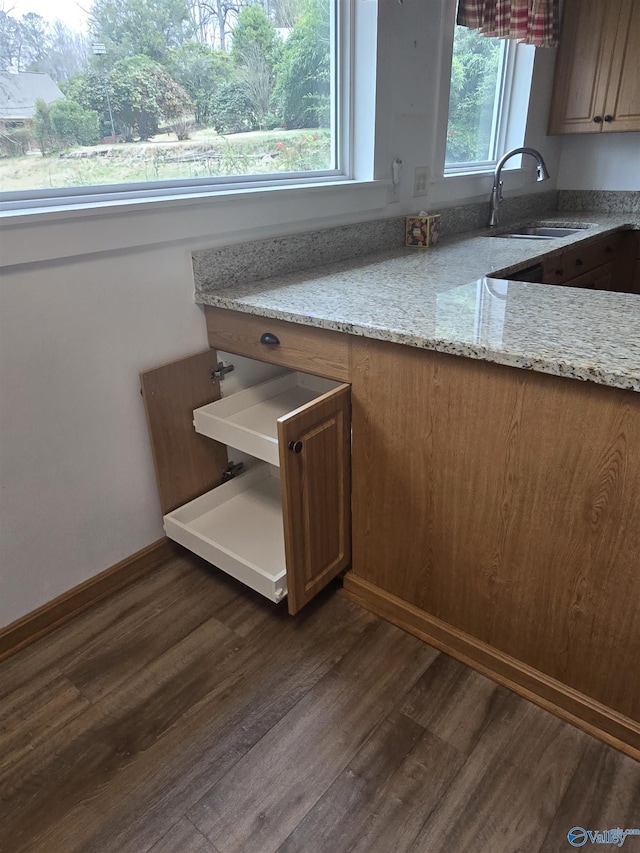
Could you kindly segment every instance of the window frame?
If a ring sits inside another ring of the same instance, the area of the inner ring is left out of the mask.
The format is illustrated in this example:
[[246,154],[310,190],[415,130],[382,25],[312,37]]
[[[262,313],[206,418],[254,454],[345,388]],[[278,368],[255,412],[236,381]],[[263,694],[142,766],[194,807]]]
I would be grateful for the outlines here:
[[352,78],[354,43],[354,0],[331,0],[331,51],[332,137],[332,151],[335,168],[315,171],[289,172],[198,178],[70,187],[45,188],[4,192],[0,190],[0,212],[39,211],[49,208],[111,205],[189,197],[202,199],[235,191],[265,190],[327,184],[353,180],[353,158],[352,121],[354,105]]
[[[432,183],[443,184],[451,189],[456,183],[480,180],[493,173],[500,157],[510,149],[524,145],[536,47],[507,40],[500,91],[499,117],[497,121],[495,158],[491,160],[463,163],[446,166],[446,145],[448,126],[452,60],[456,21],[456,3],[450,3],[442,20],[441,43],[443,52],[442,59],[443,72],[440,80],[436,143],[433,150],[432,171],[434,178]],[[514,157],[506,167],[506,171],[515,171],[521,168],[521,157]],[[478,190],[469,183],[469,195],[473,195]]]

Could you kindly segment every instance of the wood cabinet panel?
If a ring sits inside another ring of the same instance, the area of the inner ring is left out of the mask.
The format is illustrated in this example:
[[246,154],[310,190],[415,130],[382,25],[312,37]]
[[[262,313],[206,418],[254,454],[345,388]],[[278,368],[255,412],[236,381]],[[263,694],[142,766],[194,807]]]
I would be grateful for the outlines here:
[[574,133],[592,133],[640,130],[640,86],[637,59],[640,48],[640,0],[565,0],[565,4],[549,122],[549,134]]
[[220,398],[219,382],[211,383],[210,372],[218,362],[215,350],[206,351],[142,373],[140,378],[153,454],[162,513],[166,514],[219,484],[227,465],[227,455],[225,446],[196,433],[193,428],[193,410]]
[[351,557],[351,476],[350,387],[345,385],[321,397],[310,407],[294,412],[278,420],[278,432],[285,532],[285,549],[287,561],[288,606],[290,614],[295,614],[307,603],[332,579],[349,564]]
[[360,338],[353,341],[353,574],[457,629],[633,719],[640,720],[640,682],[630,678],[640,654],[640,622],[632,602],[640,600],[640,395],[631,392]]
[[543,262],[543,282],[551,284],[565,284],[573,280],[577,276],[592,272],[601,265],[615,260],[622,241],[622,235],[618,232],[602,238],[589,241],[583,244],[563,250],[554,255]]
[[[350,339],[348,335],[330,330],[326,330],[234,311],[207,306],[205,310],[209,343],[212,347],[281,366],[347,382],[350,377],[349,357]],[[263,333],[271,333],[277,337],[279,345],[260,343]]]
[[[611,116],[611,121],[603,121],[602,128],[603,132],[636,131],[640,129],[640,2],[636,0],[624,0],[622,5],[615,48],[612,57],[610,82],[605,101],[604,116]],[[617,86],[614,81],[619,81]]]

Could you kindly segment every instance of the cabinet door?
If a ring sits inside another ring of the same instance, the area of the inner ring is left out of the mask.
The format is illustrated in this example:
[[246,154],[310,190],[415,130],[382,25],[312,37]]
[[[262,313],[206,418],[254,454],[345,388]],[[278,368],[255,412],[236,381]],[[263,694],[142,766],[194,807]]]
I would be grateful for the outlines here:
[[558,51],[549,127],[549,134],[601,132],[603,125],[604,108],[617,29],[621,0],[566,0],[564,12],[560,44]]
[[613,54],[610,80],[604,110],[603,132],[630,131],[640,131],[640,0],[623,0],[619,23],[617,38]]
[[208,350],[140,374],[141,388],[144,400],[154,460],[161,507],[163,516],[220,484],[227,464],[226,447],[196,432],[193,427],[193,410],[220,398],[219,380],[211,381],[211,370],[217,363],[216,350]]
[[342,385],[309,405],[288,414],[278,420],[278,432],[283,506],[289,613],[295,614],[341,571],[349,564],[351,555],[350,414],[350,386]]

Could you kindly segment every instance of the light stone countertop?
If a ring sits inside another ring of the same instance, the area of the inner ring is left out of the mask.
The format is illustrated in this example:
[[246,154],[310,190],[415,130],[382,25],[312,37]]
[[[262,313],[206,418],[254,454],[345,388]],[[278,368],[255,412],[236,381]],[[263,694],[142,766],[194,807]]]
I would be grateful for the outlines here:
[[401,248],[243,284],[228,286],[196,282],[198,303],[439,351],[640,392],[640,296],[557,286],[509,281],[508,273],[544,258],[554,251],[621,228],[640,229],[640,216],[636,213],[611,214],[563,211],[544,216],[543,221],[556,224],[590,223],[589,229],[565,238],[544,241],[488,238],[489,228],[444,239],[438,246],[425,250]]

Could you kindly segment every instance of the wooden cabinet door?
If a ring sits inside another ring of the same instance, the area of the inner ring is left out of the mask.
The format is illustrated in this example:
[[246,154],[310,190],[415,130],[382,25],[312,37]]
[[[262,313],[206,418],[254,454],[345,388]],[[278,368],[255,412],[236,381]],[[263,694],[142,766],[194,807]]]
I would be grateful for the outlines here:
[[601,131],[603,126],[603,111],[608,88],[612,56],[616,37],[620,6],[620,0],[565,0],[561,36],[557,59],[549,126],[549,134],[572,133],[596,133]]
[[219,380],[211,381],[211,370],[217,363],[216,351],[210,349],[140,374],[140,378],[152,448],[161,507],[163,516],[220,484],[227,465],[227,455],[225,446],[195,432],[193,425],[193,410],[220,398]]
[[623,0],[619,21],[617,37],[612,59],[610,80],[604,108],[603,132],[630,131],[640,131],[640,0]]
[[278,432],[287,572],[289,614],[295,614],[341,571],[349,564],[351,556],[351,492],[350,385],[342,385],[310,404],[278,419]]

